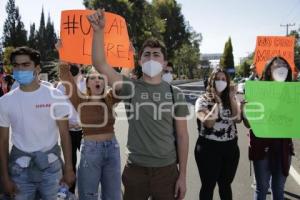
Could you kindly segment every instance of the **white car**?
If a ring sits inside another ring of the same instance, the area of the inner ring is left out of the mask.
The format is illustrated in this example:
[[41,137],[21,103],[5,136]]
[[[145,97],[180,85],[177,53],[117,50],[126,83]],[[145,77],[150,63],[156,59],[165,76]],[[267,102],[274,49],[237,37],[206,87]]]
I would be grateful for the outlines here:
[[245,92],[245,83],[248,79],[249,78],[244,78],[238,82],[237,89],[237,93],[242,94],[246,93]]

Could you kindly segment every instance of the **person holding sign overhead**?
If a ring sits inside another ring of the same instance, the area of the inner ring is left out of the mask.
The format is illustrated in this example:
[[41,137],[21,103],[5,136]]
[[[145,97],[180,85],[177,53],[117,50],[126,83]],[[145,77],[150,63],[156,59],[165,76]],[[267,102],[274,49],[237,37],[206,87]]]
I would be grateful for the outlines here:
[[[294,153],[292,140],[288,138],[284,139],[280,138],[259,138],[255,136],[255,134],[251,128],[248,121],[243,114],[243,120],[246,127],[250,128],[250,135],[249,158],[253,163],[256,182],[256,187],[254,195],[254,200],[265,200],[271,182],[272,195],[274,200],[284,200],[284,186],[288,175],[291,162],[291,157]],[[265,68],[262,74],[261,81],[267,81],[288,82],[292,81],[292,71],[290,66],[287,61],[283,57],[275,56],[266,63]]]
[[[125,188],[123,200],[146,200],[150,197],[156,200],[171,200],[178,199],[182,200],[185,196],[186,190],[186,170],[188,151],[188,136],[186,116],[189,112],[184,96],[178,88],[172,87],[167,83],[162,80],[162,71],[167,62],[166,59],[166,49],[163,43],[156,39],[149,39],[145,41],[139,53],[139,63],[142,67],[143,77],[139,80],[133,80],[119,74],[107,63],[104,48],[104,43],[105,11],[99,10],[88,17],[93,29],[92,61],[96,69],[102,74],[107,76],[109,85],[113,87],[119,96],[124,99],[129,124],[127,148],[128,150],[128,160],[122,175],[122,180]],[[178,156],[179,172],[176,161],[177,159],[176,152]],[[159,118],[154,114],[159,114]]]
[[70,65],[62,62],[59,67],[59,72],[60,78],[63,82],[64,86],[72,104],[79,114],[80,122],[83,132],[83,138],[81,142],[81,157],[78,169],[78,189],[79,199],[97,200],[99,184],[101,184],[101,193],[100,195],[102,200],[121,200],[121,177],[120,154],[119,145],[114,134],[114,127],[115,120],[113,111],[113,107],[118,101],[113,95],[112,90],[106,90],[106,85],[103,77],[93,68],[87,73],[86,82],[86,94],[81,92],[78,88],[72,76],[70,69]]

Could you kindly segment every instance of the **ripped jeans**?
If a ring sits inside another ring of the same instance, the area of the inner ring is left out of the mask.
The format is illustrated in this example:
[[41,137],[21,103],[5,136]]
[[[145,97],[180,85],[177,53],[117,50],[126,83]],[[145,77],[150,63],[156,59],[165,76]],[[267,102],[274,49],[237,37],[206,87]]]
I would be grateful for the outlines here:
[[99,184],[101,184],[101,193],[100,195],[102,200],[121,200],[121,175],[120,156],[120,152],[119,145],[116,139],[114,138],[111,140],[102,142],[82,140],[81,145],[81,157],[79,166],[78,171],[78,191],[80,200],[98,200],[98,195]]

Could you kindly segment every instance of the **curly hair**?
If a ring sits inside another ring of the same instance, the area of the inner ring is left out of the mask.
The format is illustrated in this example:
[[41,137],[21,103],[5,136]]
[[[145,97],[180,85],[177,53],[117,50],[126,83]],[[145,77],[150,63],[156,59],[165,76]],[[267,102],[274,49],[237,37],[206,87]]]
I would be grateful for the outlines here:
[[15,57],[19,55],[28,55],[30,58],[35,64],[36,65],[40,65],[40,52],[26,46],[21,46],[23,47],[18,47],[15,49],[13,51],[10,56],[10,61],[12,64],[15,60]]
[[145,48],[147,47],[154,48],[160,48],[165,60],[167,60],[167,52],[165,44],[160,40],[156,38],[152,37],[154,38],[150,38],[145,41],[142,46],[138,54],[138,59],[140,59],[143,53]]

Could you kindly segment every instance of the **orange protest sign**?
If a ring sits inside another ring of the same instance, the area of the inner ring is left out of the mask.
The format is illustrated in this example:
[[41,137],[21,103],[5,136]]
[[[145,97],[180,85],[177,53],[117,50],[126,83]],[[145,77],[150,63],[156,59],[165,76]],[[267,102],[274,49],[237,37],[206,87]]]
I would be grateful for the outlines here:
[[[66,10],[61,12],[61,22],[60,35],[62,43],[62,46],[59,52],[61,60],[68,62],[84,64],[92,64],[91,57],[92,41],[92,37],[93,31],[91,26],[88,21],[87,16],[96,12],[92,10]],[[125,19],[122,17],[113,13],[105,12],[106,21],[105,30],[104,43],[105,54],[108,62],[111,66],[118,67],[123,67],[130,68],[134,67],[134,58],[132,49],[130,43]]]
[[255,54],[254,58],[254,62],[256,67],[257,73],[261,76],[262,73],[264,69],[266,62],[270,59],[275,56],[280,56],[286,59],[287,61],[291,67],[294,74],[296,70],[294,62],[294,51],[295,39],[294,37],[274,36],[258,36],[257,38]]

